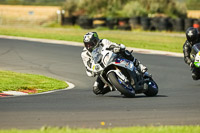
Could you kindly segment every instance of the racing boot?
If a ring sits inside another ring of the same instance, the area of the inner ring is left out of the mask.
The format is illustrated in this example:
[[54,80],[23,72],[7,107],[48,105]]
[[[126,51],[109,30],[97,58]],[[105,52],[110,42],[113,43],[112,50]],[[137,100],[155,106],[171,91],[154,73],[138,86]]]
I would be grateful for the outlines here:
[[134,65],[139,69],[139,71],[143,74],[148,70],[147,67],[140,63],[140,61],[139,61],[135,58],[133,56],[134,60],[133,58]]
[[138,67],[142,74],[143,74],[148,70],[147,67],[142,64],[138,64],[140,65]]
[[103,95],[111,91],[110,87],[106,85],[102,85],[104,84],[100,82],[102,84],[100,84],[96,81],[94,84],[93,89],[93,93],[97,95]]
[[107,86],[108,87],[104,87],[101,92],[102,95],[107,94],[105,93],[111,92],[110,88]]

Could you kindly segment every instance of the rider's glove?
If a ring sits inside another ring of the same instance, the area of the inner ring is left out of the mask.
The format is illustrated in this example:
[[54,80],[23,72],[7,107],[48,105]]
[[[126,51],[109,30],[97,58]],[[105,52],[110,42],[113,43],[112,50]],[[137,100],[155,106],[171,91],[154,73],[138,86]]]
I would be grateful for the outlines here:
[[113,50],[114,53],[116,53],[120,52],[120,47],[114,47]]
[[194,67],[194,63],[192,61],[190,64],[191,69],[192,68]]
[[118,44],[120,45],[120,49],[121,51],[125,51],[126,47],[124,44]]
[[114,47],[113,50],[114,53],[117,53],[121,51],[125,51],[126,48],[125,45],[121,44],[119,44],[119,47]]

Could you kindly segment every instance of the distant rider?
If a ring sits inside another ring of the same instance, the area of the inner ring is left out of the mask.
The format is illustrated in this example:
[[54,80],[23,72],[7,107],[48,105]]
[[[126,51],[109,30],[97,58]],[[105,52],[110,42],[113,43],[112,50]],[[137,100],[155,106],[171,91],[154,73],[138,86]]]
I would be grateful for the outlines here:
[[[84,45],[85,46],[82,53],[81,54],[82,59],[84,64],[86,68],[86,72],[88,76],[93,77],[97,76],[96,75],[92,70],[92,64],[93,60],[91,56],[92,51],[96,48],[100,46],[108,48],[113,48],[113,52],[117,53],[121,52],[125,58],[130,60],[134,62],[134,65],[142,72],[140,73],[145,73],[147,70],[147,68],[141,64],[140,63],[137,59],[133,57],[131,53],[127,50],[124,50],[127,48],[122,44],[117,44],[110,41],[106,39],[100,39],[98,38],[98,34],[95,32],[90,32],[86,34],[85,34],[83,39]],[[93,86],[93,91],[96,95],[103,94],[103,95],[111,91],[109,87],[104,84],[100,77],[97,77],[97,78]]]
[[197,43],[200,43],[200,35],[198,29],[191,27],[189,27],[186,31],[186,37],[187,39],[183,46],[184,59],[185,63],[189,65],[191,67],[192,73],[192,77],[195,81],[196,80],[200,79],[200,70],[198,69],[194,66],[194,62],[192,60],[190,56],[192,55],[190,55],[192,48],[192,46]]

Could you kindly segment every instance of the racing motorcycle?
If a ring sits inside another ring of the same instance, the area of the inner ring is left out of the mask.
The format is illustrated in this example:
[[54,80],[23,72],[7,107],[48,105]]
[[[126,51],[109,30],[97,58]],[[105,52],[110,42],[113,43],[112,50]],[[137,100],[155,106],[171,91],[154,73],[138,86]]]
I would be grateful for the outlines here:
[[193,45],[191,53],[191,58],[194,63],[194,65],[195,67],[200,69],[200,43],[196,43],[198,44]]
[[133,61],[131,61],[123,57],[122,54],[118,53],[117,54],[113,52],[113,48],[106,48],[99,46],[99,47],[93,50],[92,53],[93,62],[92,65],[93,72],[97,74],[106,85],[110,87],[111,91],[116,90],[118,90],[123,95],[126,97],[135,97],[135,94],[143,93],[147,96],[156,96],[158,92],[158,86],[154,80],[153,80],[151,75],[146,72],[143,75],[136,66],[135,68]]

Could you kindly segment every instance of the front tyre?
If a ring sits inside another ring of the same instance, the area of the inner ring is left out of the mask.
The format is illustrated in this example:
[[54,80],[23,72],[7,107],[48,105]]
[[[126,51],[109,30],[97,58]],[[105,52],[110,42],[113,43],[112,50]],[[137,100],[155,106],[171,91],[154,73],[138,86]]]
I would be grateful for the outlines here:
[[145,95],[151,97],[152,96],[156,96],[158,92],[158,86],[154,80],[153,79],[149,79],[151,80],[148,82],[148,90],[145,92],[144,93]]
[[[112,85],[120,92],[126,97],[134,97],[135,96],[135,92],[132,87],[128,84],[126,86],[123,84],[122,83],[122,82],[119,77],[114,73],[116,72],[111,72],[108,74],[108,78]],[[132,88],[129,88],[130,87]]]

